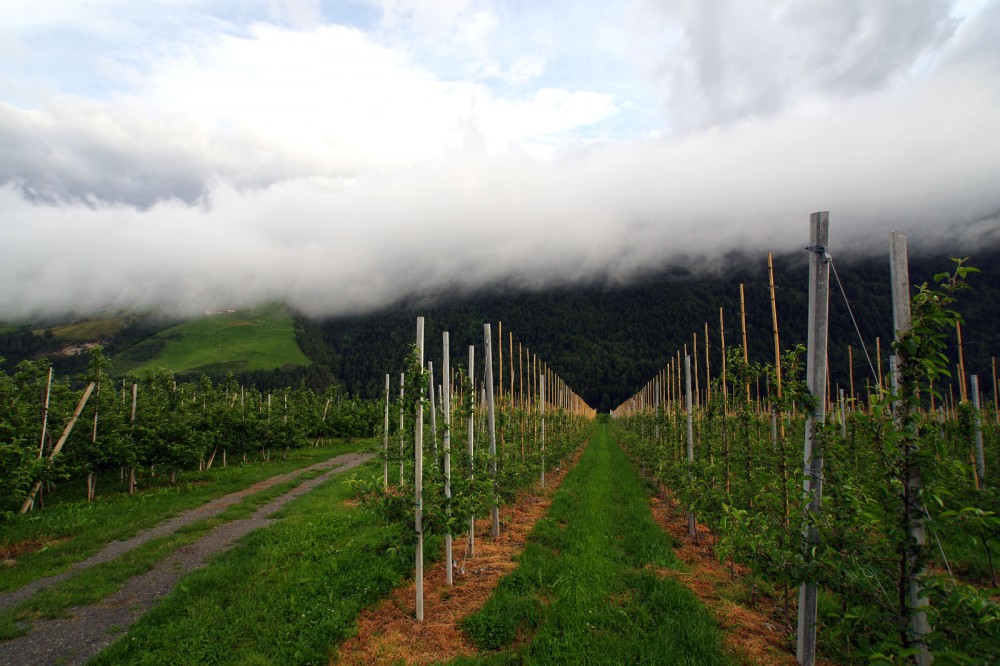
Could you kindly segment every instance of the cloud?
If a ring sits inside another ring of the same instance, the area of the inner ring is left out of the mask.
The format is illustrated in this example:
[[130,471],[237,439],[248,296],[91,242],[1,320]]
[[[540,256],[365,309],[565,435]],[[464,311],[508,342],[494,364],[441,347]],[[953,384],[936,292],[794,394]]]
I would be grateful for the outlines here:
[[[642,36],[636,56],[647,62],[646,71],[658,84],[673,126],[683,129],[706,127],[751,117],[778,113],[805,96],[828,96],[837,101],[872,91],[911,71],[921,56],[939,49],[953,34],[957,23],[950,14],[950,0],[889,0],[874,3],[863,0],[819,0],[797,3],[775,3],[770,0],[690,0],[669,3],[641,0],[633,7],[633,28]],[[658,41],[652,37],[657,34],[666,36]]]
[[[357,312],[412,298],[505,284],[534,287],[594,280],[622,281],[685,257],[711,269],[731,249],[782,252],[804,246],[809,212],[830,209],[834,253],[858,246],[883,247],[888,230],[904,228],[914,244],[975,248],[977,241],[999,242],[1000,72],[994,40],[1000,12],[996,1],[958,24],[942,3],[920,2],[899,34],[889,28],[884,10],[856,2],[773,5],[715,2],[713,12],[689,3],[669,9],[638,1],[631,15],[600,23],[608,4],[574,4],[555,32],[538,18],[559,14],[555,4],[514,15],[509,5],[472,2],[390,3],[373,29],[331,24],[315,2],[269,2],[248,22],[201,15],[181,40],[151,43],[134,57],[103,50],[108,75],[96,92],[75,81],[35,94],[34,103],[0,102],[0,317],[152,307],[183,313],[279,298],[314,315]],[[634,81],[620,76],[625,58],[643,55],[670,111],[655,134],[629,122],[654,115]],[[419,12],[440,18],[450,41],[439,51],[395,38],[419,28]],[[36,47],[32,30],[12,33],[29,53]],[[744,30],[752,11],[768,18],[756,32]],[[17,80],[0,70],[0,90]],[[457,68],[436,62],[467,55]]]
[[602,278],[622,280],[681,256],[714,258],[731,249],[792,251],[805,243],[807,215],[818,208],[831,210],[833,246],[883,243],[890,228],[907,228],[915,242],[955,244],[955,228],[996,235],[997,183],[1000,178],[1000,138],[993,130],[1000,105],[1000,74],[963,67],[949,76],[847,102],[835,115],[807,110],[702,133],[627,143],[582,143],[557,149],[549,160],[539,161],[517,151],[491,156],[482,152],[455,152],[430,165],[369,171],[348,180],[317,176],[290,178],[258,188],[238,188],[220,181],[193,205],[177,200],[159,202],[145,210],[125,204],[30,202],[10,184],[0,191],[7,241],[0,249],[0,305],[5,316],[114,307],[156,306],[184,312],[279,297],[313,314],[343,313],[384,306],[403,298],[508,283],[531,287]]
[[548,88],[516,96],[498,97],[478,83],[442,80],[412,65],[401,54],[376,44],[356,29],[330,25],[303,32],[261,24],[243,36],[223,35],[154,64],[135,92],[100,102],[73,95],[54,95],[43,108],[27,111],[0,102],[0,179],[18,183],[34,196],[55,201],[75,197],[145,206],[174,197],[193,203],[218,179],[239,187],[263,187],[285,179],[315,176],[351,178],[365,171],[433,163],[474,143],[492,154],[534,145],[547,150],[554,137],[603,120],[618,112],[608,94]]

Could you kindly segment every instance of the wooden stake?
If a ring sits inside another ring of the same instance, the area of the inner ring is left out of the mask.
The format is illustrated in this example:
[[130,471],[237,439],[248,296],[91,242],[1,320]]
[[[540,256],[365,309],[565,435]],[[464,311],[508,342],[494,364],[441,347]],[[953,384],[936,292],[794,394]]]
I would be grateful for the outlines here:
[[772,255],[769,251],[768,259],[769,286],[772,318],[774,351],[776,381],[777,383],[776,389],[778,398],[782,397],[782,386],[781,363],[778,320],[777,317],[774,276]]
[[966,372],[964,358],[963,342],[960,322],[956,322],[956,330],[958,350],[959,379],[960,401],[964,403],[968,400],[968,393],[966,379]]
[[709,329],[707,321],[704,325],[705,370],[706,378],[706,404],[711,404],[711,378],[710,365],[709,342]]
[[724,409],[728,398],[727,379],[727,365],[724,320],[724,311],[721,306],[719,309],[720,333],[720,342],[721,360],[723,401]]
[[50,365],[48,372],[47,384],[43,407],[43,413],[42,426],[38,459],[42,459],[44,452],[44,447],[47,431],[47,422],[50,403],[50,398],[53,370]]
[[[73,414],[65,427],[63,432],[52,451],[48,457],[50,462],[59,454],[84,408],[95,387],[95,383],[91,382],[87,387]],[[38,480],[34,485],[28,496],[22,506],[19,513],[24,514],[33,505],[35,497],[42,485],[42,481]]]
[[851,345],[848,346],[849,366],[850,390],[851,401],[852,407],[856,406],[855,397],[855,389],[853,369],[853,354]]
[[[744,360],[747,365],[749,363],[748,354],[746,315],[744,292],[744,284],[740,283],[740,300],[741,314]],[[748,379],[746,383],[746,397],[748,404],[751,400],[751,396],[750,383]]]

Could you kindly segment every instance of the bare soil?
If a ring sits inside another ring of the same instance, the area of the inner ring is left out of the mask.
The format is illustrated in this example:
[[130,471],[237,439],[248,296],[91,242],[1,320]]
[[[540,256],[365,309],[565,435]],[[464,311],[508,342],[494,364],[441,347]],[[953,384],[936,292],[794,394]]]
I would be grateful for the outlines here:
[[425,570],[423,623],[415,620],[415,582],[411,580],[399,587],[386,599],[362,613],[358,620],[358,633],[342,645],[333,663],[357,665],[382,664],[426,664],[447,661],[462,655],[474,655],[478,651],[466,639],[459,626],[459,622],[483,606],[502,576],[517,568],[516,558],[524,549],[527,537],[538,520],[547,513],[555,493],[567,473],[579,458],[579,453],[573,461],[562,469],[546,476],[545,489],[536,486],[519,495],[515,503],[502,509],[500,538],[489,538],[491,523],[488,517],[477,521],[475,525],[475,556],[466,558],[468,535],[455,538],[453,548],[456,564],[453,587],[445,585],[446,564],[443,559]]

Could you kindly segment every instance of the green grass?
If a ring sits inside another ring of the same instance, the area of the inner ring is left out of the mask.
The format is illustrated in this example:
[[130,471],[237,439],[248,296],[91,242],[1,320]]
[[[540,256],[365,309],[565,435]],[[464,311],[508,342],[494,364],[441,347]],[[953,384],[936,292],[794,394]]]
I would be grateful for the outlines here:
[[567,476],[547,516],[535,526],[517,569],[503,579],[483,608],[463,622],[467,634],[481,649],[497,651],[474,659],[460,659],[455,663],[678,664],[729,664],[715,620],[690,591],[679,583],[656,573],[658,567],[681,567],[673,552],[670,538],[656,525],[649,510],[647,489],[603,424],[576,467]]
[[[387,523],[379,513],[345,505],[353,492],[347,479],[338,476],[288,504],[279,514],[283,520],[267,529],[251,533],[229,551],[216,557],[209,565],[184,577],[174,591],[135,624],[132,630],[94,660],[94,664],[192,664],[215,663],[273,664],[328,664],[336,646],[353,632],[359,610],[391,591],[412,570],[413,548],[408,530]],[[355,474],[371,478],[381,474],[381,465],[369,464]]]
[[250,310],[208,315],[170,328],[115,356],[113,360],[117,373],[159,367],[178,373],[201,371],[214,371],[267,370],[291,366],[307,366],[312,363],[302,352],[296,341],[294,322],[284,305],[270,304]]
[[194,522],[181,528],[173,534],[154,539],[124,554],[115,560],[93,566],[52,587],[41,590],[27,600],[10,609],[0,612],[0,640],[8,640],[27,631],[27,623],[38,618],[61,617],[68,608],[93,604],[116,592],[132,577],[149,571],[156,563],[182,546],[197,541],[218,525],[249,516],[260,507],[290,491],[305,481],[325,473],[325,470],[313,470],[298,477],[247,497],[215,517]]
[[[73,563],[86,558],[111,541],[129,538],[183,511],[197,507],[211,500],[243,489],[259,481],[325,460],[340,454],[365,448],[370,442],[363,441],[350,444],[340,443],[330,446],[289,450],[286,461],[276,460],[266,463],[234,464],[224,468],[218,465],[205,472],[181,472],[175,486],[164,485],[144,490],[133,497],[121,492],[100,496],[92,503],[81,502],[82,491],[68,498],[63,490],[47,499],[47,507],[0,523],[0,545],[7,547],[25,543],[46,544],[40,549],[17,556],[14,564],[4,566],[0,582],[0,591],[14,590],[31,581],[63,571]],[[165,485],[167,481],[162,474],[154,480]],[[99,489],[111,486],[99,483]]]

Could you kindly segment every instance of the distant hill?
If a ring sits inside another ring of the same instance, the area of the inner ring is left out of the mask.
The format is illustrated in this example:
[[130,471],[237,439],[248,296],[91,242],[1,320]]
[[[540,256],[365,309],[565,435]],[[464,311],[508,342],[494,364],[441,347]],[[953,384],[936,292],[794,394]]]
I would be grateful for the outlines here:
[[296,323],[285,307],[279,304],[269,304],[250,310],[211,312],[202,317],[169,327],[114,355],[112,359],[116,372],[123,373],[153,367],[160,367],[179,374],[203,373],[215,375],[231,372],[262,371],[311,365],[311,361],[303,354],[296,341]]
[[[708,323],[712,368],[717,371],[720,364],[719,308],[723,308],[727,347],[741,345],[739,285],[744,284],[751,360],[772,362],[773,348],[766,257],[730,255],[723,275],[698,275],[674,268],[627,286],[584,285],[535,292],[501,287],[475,296],[440,294],[434,304],[400,304],[389,310],[358,316],[311,319],[274,303],[247,311],[215,313],[184,322],[162,320],[150,315],[81,320],[37,331],[26,325],[0,327],[0,352],[8,372],[21,358],[49,357],[62,375],[86,370],[88,344],[101,342],[120,373],[155,366],[170,369],[184,379],[205,373],[217,380],[232,371],[238,381],[267,389],[303,382],[318,389],[337,382],[353,394],[376,398],[382,394],[386,372],[392,375],[394,387],[408,348],[414,340],[415,316],[427,317],[427,358],[440,368],[440,331],[451,331],[453,365],[466,365],[468,344],[477,345],[477,374],[482,374],[482,323],[493,323],[495,344],[501,343],[498,322],[503,322],[505,385],[510,382],[509,332],[514,334],[515,379],[518,375],[518,342],[539,355],[594,407],[605,411],[627,398],[697,334],[700,364],[703,357],[704,325]],[[967,370],[979,374],[983,391],[993,394],[991,359],[1000,355],[1000,249],[984,249],[970,261],[984,272],[971,277],[972,290],[961,295],[960,308],[968,321],[963,329]],[[868,350],[875,357],[875,337],[881,337],[885,371],[891,337],[891,304],[887,256],[839,258],[834,263]],[[781,346],[786,349],[805,341],[808,270],[806,253],[774,257]],[[870,374],[843,297],[834,279],[830,298],[830,383],[848,386],[847,346],[854,346],[854,379],[860,387]],[[911,283],[920,283],[953,266],[948,256],[911,257]]]

